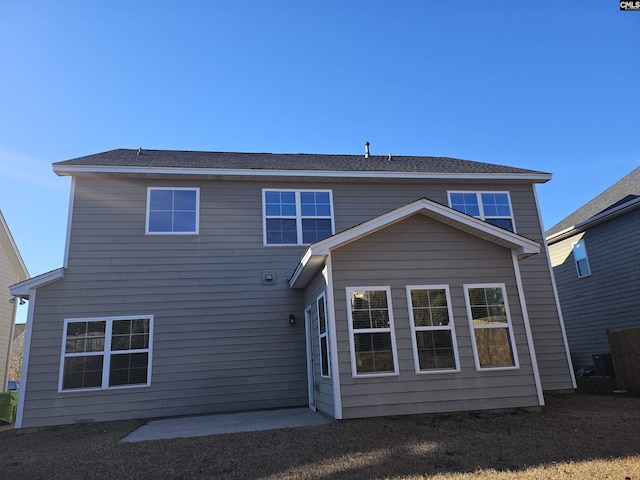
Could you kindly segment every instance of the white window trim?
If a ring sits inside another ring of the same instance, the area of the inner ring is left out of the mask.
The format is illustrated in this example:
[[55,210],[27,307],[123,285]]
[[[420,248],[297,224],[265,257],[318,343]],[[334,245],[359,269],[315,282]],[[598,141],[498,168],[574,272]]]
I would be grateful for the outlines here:
[[[330,219],[331,223],[331,229],[332,235],[335,234],[333,195],[331,189],[297,189],[275,188],[262,188],[262,212],[263,234],[263,245],[270,247],[286,247],[296,245],[308,245],[303,242],[302,218],[300,194],[303,192],[315,192],[328,193],[330,202],[330,218],[325,216],[311,217],[303,217],[306,218]],[[289,244],[271,244],[267,243],[267,231],[266,222],[267,218],[292,219],[296,219],[297,243]],[[267,217],[266,212],[265,192],[294,192],[296,204],[296,216],[271,216]]]
[[448,190],[447,194],[449,205],[452,209],[451,194],[476,194],[480,214],[477,218],[484,221],[488,219],[494,219],[507,218],[500,216],[485,216],[481,195],[484,194],[506,194],[509,203],[510,217],[513,227],[513,233],[517,233],[516,224],[514,216],[513,207],[511,200],[509,191],[478,190]]
[[[465,303],[470,331],[476,371],[484,371],[516,370],[520,368],[513,327],[508,301],[506,286],[504,283],[484,283],[480,284],[467,284],[463,285],[465,296]],[[509,366],[483,367],[480,364],[477,346],[475,336],[475,329],[485,329],[487,328],[508,328],[509,338],[512,350],[512,354],[514,361],[514,365]],[[474,326],[469,295],[469,288],[500,288],[502,289],[507,319],[507,326],[500,324],[495,324],[478,327]]]
[[[323,291],[316,299],[316,314],[318,321],[318,342],[320,361],[320,374],[321,378],[331,378],[331,352],[329,333],[329,324],[326,297]],[[323,356],[322,351],[322,338],[326,338],[327,352],[328,375],[323,375],[322,370]],[[324,307],[325,323],[325,333],[321,332],[320,326],[319,305],[321,301]]]
[[[399,376],[399,370],[393,312],[391,294],[391,290],[389,286],[361,286],[359,287],[346,287],[346,299],[348,319],[349,340],[352,374],[352,378],[365,378],[378,377]],[[355,333],[386,333],[390,333],[392,353],[394,368],[394,372],[384,372],[358,373],[357,369],[356,360],[354,336]],[[350,299],[351,292],[360,290],[379,291],[381,290],[386,292],[389,317],[389,328],[384,328],[354,329]]]
[[[586,247],[586,242],[585,244],[584,239],[580,239],[579,241],[572,243],[572,254],[578,278],[585,278],[591,276],[592,272],[590,265],[588,254]],[[575,255],[575,249],[577,244],[582,244],[582,248],[584,249],[585,256],[584,261],[585,259],[588,269],[589,273],[585,275],[581,275],[580,270],[578,266],[578,260]]]
[[[93,317],[89,318],[72,318],[64,320],[61,350],[58,389],[58,393],[71,393],[104,390],[114,390],[145,387],[151,386],[152,370],[154,315],[136,315],[133,316]],[[129,351],[124,350],[116,352],[124,354],[128,352],[137,353],[148,352],[147,382],[143,384],[109,386],[109,378],[111,354],[111,348],[109,344],[112,336],[112,327],[113,321],[124,320],[136,320],[139,319],[149,319],[149,345],[148,349],[137,349]],[[63,389],[64,371],[64,361],[66,357],[79,356],[96,356],[100,354],[103,358],[102,385],[98,387]],[[102,322],[106,322],[105,335],[105,349],[101,352],[90,352],[70,354],[66,355],[66,340],[68,325],[69,323],[90,322]]]
[[[146,215],[145,224],[145,235],[199,235],[200,204],[200,187],[147,187]],[[196,217],[195,230],[187,232],[153,232],[149,231],[150,209],[150,201],[151,191],[155,190],[165,190],[176,191],[180,190],[185,191],[196,191]]]
[[[407,302],[410,324],[412,345],[415,373],[420,375],[427,374],[455,373],[461,371],[457,342],[449,285],[406,285]],[[418,349],[416,333],[420,331],[450,331],[456,368],[421,369],[419,362]],[[416,326],[414,316],[411,295],[412,290],[441,290],[445,290],[449,320],[449,325],[444,327],[440,326]]]

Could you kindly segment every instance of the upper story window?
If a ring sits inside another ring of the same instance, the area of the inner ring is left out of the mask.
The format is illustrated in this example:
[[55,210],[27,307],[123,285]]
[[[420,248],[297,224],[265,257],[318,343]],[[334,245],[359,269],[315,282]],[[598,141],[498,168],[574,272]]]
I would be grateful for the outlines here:
[[590,276],[591,274],[590,266],[584,240],[581,240],[573,244],[573,254],[576,266],[577,272],[579,278]]
[[116,387],[150,385],[151,379],[151,352],[153,325],[153,316],[131,317],[99,318],[66,320],[63,341],[63,354],[60,378],[59,390],[84,389],[102,389]]
[[331,191],[327,190],[320,191],[300,190],[263,190],[264,232],[264,245],[286,245],[309,244],[319,241],[333,234],[333,212]]
[[468,214],[497,226],[511,231],[515,231],[514,223],[510,199],[508,192],[449,192],[449,199],[450,207],[454,209]]
[[163,188],[149,187],[147,198],[147,210],[146,233],[151,234],[197,234],[199,227],[199,188]]

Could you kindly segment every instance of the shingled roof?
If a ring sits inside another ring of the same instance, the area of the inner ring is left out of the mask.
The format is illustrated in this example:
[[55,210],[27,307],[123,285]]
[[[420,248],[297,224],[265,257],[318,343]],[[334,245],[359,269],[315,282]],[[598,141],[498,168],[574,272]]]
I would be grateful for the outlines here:
[[608,211],[636,201],[640,198],[640,166],[626,176],[571,214],[546,231],[545,235],[548,238],[566,230],[570,229]]
[[367,158],[362,155],[306,154],[249,153],[130,149],[118,149],[106,152],[54,163],[54,170],[59,174],[67,174],[85,167],[103,171],[118,167],[133,168],[230,170],[261,172],[267,171],[346,172],[400,172],[411,173],[500,175],[521,176],[543,182],[549,180],[550,174],[519,168],[444,157],[406,156],[371,156]]

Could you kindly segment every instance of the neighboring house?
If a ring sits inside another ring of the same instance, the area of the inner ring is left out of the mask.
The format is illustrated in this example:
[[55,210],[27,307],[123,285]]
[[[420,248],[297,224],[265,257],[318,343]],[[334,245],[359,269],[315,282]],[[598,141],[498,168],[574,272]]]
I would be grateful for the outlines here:
[[640,168],[638,168],[547,231],[546,235],[572,357],[576,369],[593,366],[593,356],[609,352],[607,330],[640,326],[640,274]]
[[2,294],[0,298],[0,392],[5,391],[7,386],[12,345],[17,305],[16,299],[11,296],[9,290],[10,286],[29,277],[28,272],[2,213],[0,211],[0,287]]
[[226,153],[140,150],[116,150],[53,164],[56,174],[73,176],[64,267],[13,286],[12,294],[30,299],[17,427],[135,418],[172,416],[308,405],[336,419],[384,415],[543,406],[543,391],[572,390],[575,384],[544,241],[535,186],[550,179],[549,173],[447,158],[332,155]]

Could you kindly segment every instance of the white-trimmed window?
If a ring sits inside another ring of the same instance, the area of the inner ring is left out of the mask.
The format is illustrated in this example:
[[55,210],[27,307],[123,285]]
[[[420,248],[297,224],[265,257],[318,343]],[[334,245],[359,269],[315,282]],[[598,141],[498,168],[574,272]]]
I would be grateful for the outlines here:
[[286,245],[311,244],[332,235],[334,231],[332,197],[330,190],[279,190],[263,189],[264,245]]
[[591,275],[591,271],[584,239],[583,239],[573,244],[573,254],[576,266],[577,273],[579,278],[587,277]]
[[416,373],[423,373],[460,371],[457,346],[449,288],[447,285],[435,285],[431,286],[406,286],[415,368]]
[[148,187],[147,192],[147,211],[146,234],[197,234],[199,230],[199,188],[180,188]]
[[467,309],[476,369],[481,370],[518,368],[519,364],[516,351],[512,325],[506,294],[505,284],[476,284],[474,285],[464,285],[466,305]]
[[326,305],[326,299],[324,293],[316,299],[316,310],[319,333],[319,351],[320,355],[321,377],[330,378],[330,361],[329,348],[328,327]]
[[145,386],[151,384],[151,360],[153,329],[153,316],[131,316],[125,317],[77,319],[68,319],[64,321],[64,330],[59,385],[59,391],[82,389],[101,389],[132,386]]
[[395,346],[395,336],[390,291],[390,287],[348,287],[346,291],[347,297],[350,340],[350,347],[353,376],[392,375],[398,375],[398,364]]
[[510,231],[515,232],[515,226],[512,211],[509,192],[479,192],[451,191],[449,194],[449,203],[451,208],[463,212],[492,224]]

